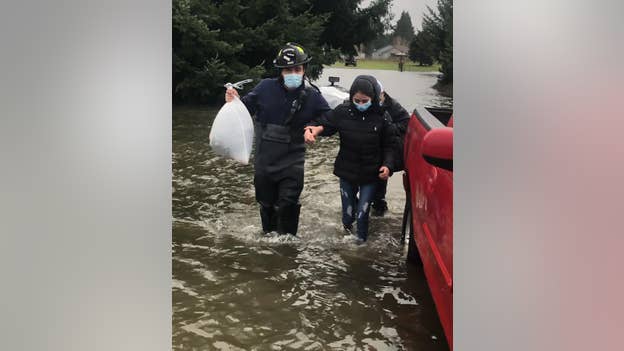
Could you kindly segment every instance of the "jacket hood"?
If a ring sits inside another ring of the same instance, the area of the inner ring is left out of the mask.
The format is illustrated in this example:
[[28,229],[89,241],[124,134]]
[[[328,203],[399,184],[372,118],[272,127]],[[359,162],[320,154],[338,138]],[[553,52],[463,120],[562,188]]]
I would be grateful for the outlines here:
[[379,97],[380,93],[379,86],[377,82],[376,78],[370,75],[358,75],[355,79],[351,86],[349,93],[350,94],[349,98],[351,102],[354,96],[358,91],[370,97],[372,101],[373,106],[379,106]]

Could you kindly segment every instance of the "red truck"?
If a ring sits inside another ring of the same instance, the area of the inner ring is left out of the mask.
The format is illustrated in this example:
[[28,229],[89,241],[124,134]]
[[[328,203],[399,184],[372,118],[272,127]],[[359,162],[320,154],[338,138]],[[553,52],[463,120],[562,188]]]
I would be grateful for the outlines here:
[[410,120],[406,134],[404,148],[405,171],[403,175],[403,183],[406,194],[406,200],[403,218],[403,236],[408,235],[408,260],[422,265],[447,341],[452,351],[452,338],[453,244],[453,180],[452,163],[453,145],[452,110],[448,109],[418,107],[414,111]]

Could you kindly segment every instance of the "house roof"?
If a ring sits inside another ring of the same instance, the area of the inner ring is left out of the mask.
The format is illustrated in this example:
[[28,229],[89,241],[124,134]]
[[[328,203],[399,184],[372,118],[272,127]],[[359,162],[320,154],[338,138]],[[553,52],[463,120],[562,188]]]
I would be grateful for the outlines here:
[[402,54],[403,54],[407,53],[408,49],[405,47],[397,45],[388,45],[386,46],[381,48],[373,52],[374,55],[377,55],[385,53],[390,52],[391,55]]
[[373,54],[380,54],[391,50],[395,47],[392,45],[388,45],[374,51]]

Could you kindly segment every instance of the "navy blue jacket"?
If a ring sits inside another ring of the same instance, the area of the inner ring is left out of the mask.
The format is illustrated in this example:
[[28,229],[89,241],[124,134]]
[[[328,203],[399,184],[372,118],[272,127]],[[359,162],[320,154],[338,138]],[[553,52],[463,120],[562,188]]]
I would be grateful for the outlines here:
[[[260,123],[283,125],[285,120],[289,114],[293,100],[299,96],[300,91],[304,88],[304,84],[292,91],[287,90],[282,84],[278,78],[264,79],[247,94],[241,98],[251,115],[255,115],[256,121]],[[300,127],[303,136],[303,127],[313,120],[322,116],[330,110],[326,101],[319,92],[314,89],[309,89],[306,99],[299,112],[295,114],[291,122],[292,129]]]

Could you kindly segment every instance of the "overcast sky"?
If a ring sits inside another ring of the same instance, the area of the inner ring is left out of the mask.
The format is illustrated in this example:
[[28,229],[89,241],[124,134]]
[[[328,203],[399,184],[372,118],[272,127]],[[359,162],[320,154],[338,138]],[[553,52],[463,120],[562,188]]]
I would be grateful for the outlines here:
[[[421,25],[422,15],[426,10],[427,5],[435,9],[436,3],[437,5],[437,0],[393,0],[391,10],[394,15],[393,22],[394,25],[399,18],[402,11],[407,11],[411,17],[412,23],[416,31],[421,29]],[[372,1],[370,0],[362,0],[362,6],[365,7]]]

